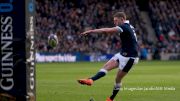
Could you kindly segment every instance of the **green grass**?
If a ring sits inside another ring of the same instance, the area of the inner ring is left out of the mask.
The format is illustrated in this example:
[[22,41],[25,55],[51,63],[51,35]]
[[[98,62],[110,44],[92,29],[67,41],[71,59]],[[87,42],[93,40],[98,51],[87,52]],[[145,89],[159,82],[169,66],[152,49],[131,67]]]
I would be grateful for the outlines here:
[[[104,62],[78,62],[74,63],[44,63],[36,65],[37,85],[37,101],[88,101],[92,97],[97,101],[103,101],[112,93],[112,89],[114,84],[114,80],[117,69],[109,72],[107,76],[95,82],[95,83],[92,87],[79,85],[76,80],[80,78],[88,77],[94,74],[103,66]],[[180,101],[180,61],[140,61],[129,73],[123,80],[123,88],[116,97],[115,101]],[[159,89],[153,90],[145,90],[144,89],[154,87],[171,87],[171,90],[164,90],[166,89],[158,90]],[[136,90],[132,91],[129,89],[137,88],[139,87],[144,90]]]

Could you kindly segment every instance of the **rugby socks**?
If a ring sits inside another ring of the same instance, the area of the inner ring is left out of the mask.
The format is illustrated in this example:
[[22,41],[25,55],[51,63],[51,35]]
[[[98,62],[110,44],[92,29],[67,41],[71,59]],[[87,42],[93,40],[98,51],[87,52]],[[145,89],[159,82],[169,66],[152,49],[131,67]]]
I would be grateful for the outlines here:
[[112,95],[110,97],[111,100],[114,100],[115,97],[119,91],[121,86],[120,84],[115,84],[115,86],[114,86]]
[[103,69],[100,69],[100,70],[97,74],[90,78],[94,81],[97,80],[106,75],[107,74],[107,70]]

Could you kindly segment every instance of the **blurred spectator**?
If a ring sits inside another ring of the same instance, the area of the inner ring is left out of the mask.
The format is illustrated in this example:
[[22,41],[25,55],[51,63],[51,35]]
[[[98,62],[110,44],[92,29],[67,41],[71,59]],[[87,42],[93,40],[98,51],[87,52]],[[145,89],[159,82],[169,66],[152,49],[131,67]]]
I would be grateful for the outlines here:
[[160,43],[161,43],[160,52],[164,52],[165,51],[169,53],[180,53],[180,49],[175,46],[179,46],[180,37],[180,33],[179,23],[178,25],[180,18],[180,1],[178,0],[149,0],[149,3],[150,15],[154,29],[155,29],[157,38],[158,38]]
[[145,60],[147,59],[148,55],[148,50],[145,45],[142,44],[141,46],[140,53],[140,59]]

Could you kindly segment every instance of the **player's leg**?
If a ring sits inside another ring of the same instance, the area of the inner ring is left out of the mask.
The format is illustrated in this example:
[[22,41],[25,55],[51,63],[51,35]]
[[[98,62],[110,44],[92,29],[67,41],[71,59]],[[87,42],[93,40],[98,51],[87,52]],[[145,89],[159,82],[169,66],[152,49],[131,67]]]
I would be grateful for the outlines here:
[[119,70],[116,77],[115,82],[115,83],[112,94],[109,98],[110,99],[106,101],[113,101],[115,97],[119,91],[122,85],[121,81],[123,78],[127,73],[128,72],[124,72],[121,70]]
[[81,84],[92,85],[94,81],[95,81],[103,77],[107,74],[107,72],[113,69],[118,67],[118,62],[116,60],[112,59],[110,59],[103,67],[103,68],[98,71],[100,72],[98,72],[93,76],[87,79],[81,79],[77,81]]
[[102,69],[100,69],[100,70],[97,74],[90,78],[93,80],[94,81],[95,81],[106,75],[108,71],[113,70],[111,69],[117,68],[118,64],[118,62],[114,60],[110,59],[112,60],[110,60],[104,65]]
[[134,63],[134,59],[130,58],[130,60],[129,58],[125,66],[124,65],[122,71],[120,68],[118,71],[115,81],[115,83],[112,94],[107,100],[108,101],[113,101],[115,97],[119,91],[122,85],[121,86],[122,83],[121,82],[122,80],[129,71],[133,65]]

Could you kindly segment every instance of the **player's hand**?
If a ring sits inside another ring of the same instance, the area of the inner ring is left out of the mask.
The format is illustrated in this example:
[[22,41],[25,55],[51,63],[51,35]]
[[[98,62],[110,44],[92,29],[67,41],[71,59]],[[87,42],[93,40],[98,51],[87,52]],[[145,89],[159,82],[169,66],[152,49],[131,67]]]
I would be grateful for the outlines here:
[[91,31],[93,30],[90,30],[86,31],[80,34],[81,35],[86,35],[93,32]]

